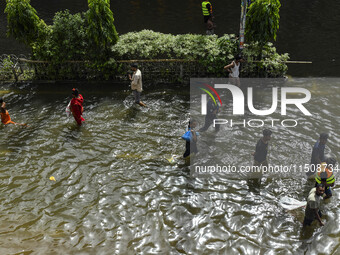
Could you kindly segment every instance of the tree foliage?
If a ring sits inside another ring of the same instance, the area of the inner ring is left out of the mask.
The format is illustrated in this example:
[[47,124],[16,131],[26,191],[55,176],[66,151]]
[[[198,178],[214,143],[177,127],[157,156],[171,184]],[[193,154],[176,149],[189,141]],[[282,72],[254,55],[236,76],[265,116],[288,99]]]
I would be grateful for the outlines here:
[[95,56],[104,56],[108,54],[111,46],[115,44],[118,40],[118,35],[114,25],[114,21],[113,14],[110,8],[110,0],[88,0],[89,9],[86,14],[88,23],[87,30],[88,35],[91,43],[95,50]]
[[7,13],[8,29],[8,35],[13,36],[17,40],[29,46],[33,43],[39,41],[43,40],[48,32],[48,28],[43,20],[38,17],[37,12],[30,4],[30,0],[7,0],[7,4],[5,10],[6,15]]
[[76,14],[71,14],[68,10],[64,10],[66,11],[57,12],[54,17],[50,32],[47,36],[43,43],[35,43],[32,48],[33,57],[40,60],[51,61],[58,63],[65,61],[72,60],[86,60],[87,56],[88,46],[88,39],[86,31],[86,21],[83,14],[78,13]]
[[50,61],[58,63],[63,61],[72,60],[88,60],[93,61],[102,66],[110,59],[110,47],[118,41],[118,35],[115,28],[113,14],[110,8],[109,0],[88,0],[89,10],[85,13],[80,13],[72,15],[68,10],[56,13],[53,21],[53,25],[48,26],[38,17],[37,12],[30,4],[30,0],[7,0],[5,12],[7,13],[8,25],[8,34],[31,48],[33,55],[35,59]]
[[247,13],[246,25],[246,29],[245,33],[247,42],[257,42],[261,45],[265,45],[267,43],[276,39],[277,32],[279,28],[279,19],[280,21],[279,10],[281,5],[279,0],[256,0],[251,4]]

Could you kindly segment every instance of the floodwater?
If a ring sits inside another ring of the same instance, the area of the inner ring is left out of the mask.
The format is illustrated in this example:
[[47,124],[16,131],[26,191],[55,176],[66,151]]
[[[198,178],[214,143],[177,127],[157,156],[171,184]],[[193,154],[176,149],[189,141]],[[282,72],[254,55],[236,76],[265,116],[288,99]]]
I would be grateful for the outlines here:
[[[280,27],[276,44],[279,53],[289,52],[292,60],[299,60],[312,61],[314,64],[290,64],[288,73],[294,76],[307,77],[311,76],[316,77],[330,76],[337,77],[339,73],[339,63],[340,48],[338,47],[340,39],[340,11],[340,1],[336,1],[306,0],[286,0],[281,2],[280,17]],[[116,28],[120,34],[145,29],[150,29],[158,32],[179,34],[188,33],[201,34],[205,32],[205,26],[203,22],[201,7],[201,1],[195,0],[174,0],[170,1],[162,0],[150,0],[146,1],[136,0],[126,0],[122,1],[111,1],[111,8],[114,14]],[[217,26],[216,33],[220,35],[227,33],[239,34],[240,17],[240,0],[218,1],[212,1]],[[38,15],[48,24],[52,24],[52,20],[55,12],[67,9],[74,13],[88,10],[87,1],[81,0],[70,1],[66,0],[32,0],[31,4],[38,11]],[[14,54],[29,53],[26,48],[12,39],[6,37],[6,16],[3,12],[5,7],[5,1],[0,1],[0,54]]]
[[[12,126],[1,127],[0,156],[0,254],[214,254],[340,254],[340,190],[338,181],[333,190],[333,198],[325,204],[325,227],[320,227],[316,224],[303,233],[301,229],[303,209],[288,214],[277,204],[280,196],[290,196],[303,201],[314,182],[308,183],[302,174],[277,178],[264,177],[261,188],[248,185],[246,180],[214,175],[203,178],[193,177],[184,162],[178,158],[173,165],[166,159],[184,152],[184,142],[180,137],[185,131],[189,115],[189,90],[182,87],[160,85],[146,88],[142,99],[150,107],[141,109],[133,104],[128,86],[96,85],[77,85],[85,99],[84,110],[86,125],[78,128],[73,119],[66,118],[65,107],[70,99],[69,93],[74,85],[49,84],[1,85],[0,92],[6,102],[13,121],[30,124],[28,128]],[[340,137],[337,132],[339,123],[339,82],[335,81],[331,83],[322,79],[316,79],[313,83],[300,81],[295,84],[311,89],[313,100],[306,106],[314,114],[296,129],[285,129],[275,128],[270,150],[269,161],[273,163],[309,163],[311,150],[319,132],[327,130],[330,135],[327,152],[338,157]],[[231,162],[250,162],[250,155],[259,137],[259,129],[222,129],[220,135],[230,138],[229,154]],[[199,146],[204,153],[206,141],[215,137],[211,128],[206,134],[201,134]],[[57,181],[49,180],[52,175]]]

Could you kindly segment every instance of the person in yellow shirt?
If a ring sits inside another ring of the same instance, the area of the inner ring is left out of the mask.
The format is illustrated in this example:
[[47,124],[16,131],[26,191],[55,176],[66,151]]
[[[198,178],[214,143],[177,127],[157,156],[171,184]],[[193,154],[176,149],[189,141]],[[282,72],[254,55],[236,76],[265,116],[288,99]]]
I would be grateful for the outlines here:
[[202,5],[202,10],[204,19],[204,23],[208,24],[207,25],[206,35],[213,35],[214,33],[214,28],[215,26],[213,22],[213,17],[212,4],[208,1],[207,0],[203,0]]
[[324,199],[329,199],[332,195],[331,187],[333,187],[335,183],[335,176],[333,172],[333,170],[336,166],[336,160],[333,158],[328,158],[325,160],[326,162],[321,163],[320,169],[317,169],[317,173],[315,179],[316,182],[315,185],[322,184],[325,186],[325,194]]

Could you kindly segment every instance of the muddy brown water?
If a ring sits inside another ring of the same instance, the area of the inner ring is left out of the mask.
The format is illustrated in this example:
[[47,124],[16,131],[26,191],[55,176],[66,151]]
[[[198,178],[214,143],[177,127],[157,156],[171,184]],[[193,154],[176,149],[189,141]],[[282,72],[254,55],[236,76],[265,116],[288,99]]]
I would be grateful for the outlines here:
[[[113,86],[78,85],[85,99],[85,126],[78,128],[73,120],[66,117],[65,108],[70,98],[69,91],[75,85],[28,84],[24,85],[4,85],[0,87],[0,93],[6,100],[12,119],[17,122],[28,123],[28,128],[9,126],[0,128],[2,136],[0,143],[0,254],[232,254],[339,254],[340,223],[340,191],[338,181],[333,190],[333,198],[324,205],[325,215],[325,227],[316,225],[305,232],[301,232],[302,210],[287,214],[278,204],[278,197],[290,196],[303,201],[314,182],[307,182],[302,174],[277,178],[264,178],[261,188],[253,187],[243,180],[214,175],[207,178],[195,178],[181,159],[170,165],[167,159],[174,155],[182,155],[185,146],[180,137],[185,131],[189,115],[189,90],[179,86],[160,85],[146,88],[142,98],[150,108],[142,109],[133,105],[131,95],[127,85]],[[272,163],[309,163],[312,146],[320,130],[328,130],[331,137],[327,146],[327,153],[338,157],[340,136],[337,132],[339,123],[339,110],[337,106],[339,91],[338,83],[329,84],[321,78],[312,83],[298,83],[311,90],[313,97],[307,108],[315,114],[306,124],[294,129],[275,129],[271,143],[269,159]],[[251,155],[261,130],[236,129],[222,129],[220,134],[230,139],[228,161],[251,163]],[[211,129],[205,134],[200,136],[200,150],[205,151],[204,142],[215,137]],[[52,175],[56,181],[49,180]]]

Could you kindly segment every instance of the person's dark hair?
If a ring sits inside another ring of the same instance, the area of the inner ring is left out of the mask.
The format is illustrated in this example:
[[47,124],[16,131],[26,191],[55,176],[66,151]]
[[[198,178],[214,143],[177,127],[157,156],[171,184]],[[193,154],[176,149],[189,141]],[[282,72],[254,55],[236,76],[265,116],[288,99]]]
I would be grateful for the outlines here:
[[129,65],[134,68],[138,68],[138,67],[137,63],[132,63],[134,64]]
[[327,173],[325,172],[321,172],[320,175],[321,181],[326,181],[327,179]]
[[199,123],[194,119],[190,119],[189,121],[188,128],[190,128],[193,123]]
[[79,92],[77,88],[73,88],[72,91],[72,95],[75,95],[77,98],[79,94]]
[[335,158],[329,157],[330,158],[326,158],[325,161],[327,164],[328,165],[332,165],[334,167],[335,166],[337,162]]
[[3,102],[3,98],[0,98],[0,104],[4,103]]
[[329,136],[327,133],[321,133],[320,136],[320,140],[327,140]]
[[243,58],[239,55],[236,55],[235,58],[235,60],[241,60]]
[[318,183],[317,185],[316,183],[316,188],[323,187],[324,189],[325,185],[322,183]]
[[189,125],[191,125],[193,123],[197,123],[197,120],[193,119],[190,119],[189,121]]
[[264,129],[263,132],[263,136],[270,136],[272,133],[272,131],[268,129]]

